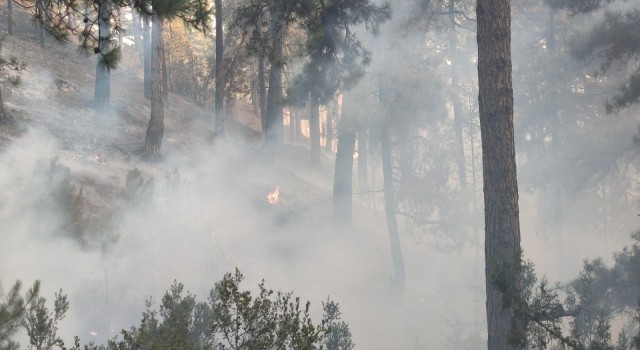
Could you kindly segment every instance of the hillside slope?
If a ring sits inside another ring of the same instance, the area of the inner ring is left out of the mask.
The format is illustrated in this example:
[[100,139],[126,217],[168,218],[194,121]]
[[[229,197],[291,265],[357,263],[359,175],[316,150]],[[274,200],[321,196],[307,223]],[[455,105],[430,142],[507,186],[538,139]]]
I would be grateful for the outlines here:
[[[149,294],[157,299],[175,278],[181,281],[195,294],[205,297],[215,281],[237,266],[247,275],[247,286],[253,287],[264,277],[274,289],[295,290],[296,294],[313,301],[316,313],[328,294],[343,305],[344,318],[350,322],[359,349],[443,348],[449,332],[442,332],[442,324],[460,319],[471,322],[478,309],[476,286],[468,286],[478,268],[475,259],[468,256],[443,254],[404,236],[408,285],[401,296],[389,288],[391,264],[383,214],[365,205],[355,208],[355,222],[351,228],[337,227],[330,223],[332,154],[326,154],[320,169],[309,168],[308,155],[304,147],[286,145],[275,164],[262,162],[259,150],[261,139],[254,126],[260,124],[247,106],[238,105],[227,125],[230,134],[226,141],[213,143],[209,110],[172,93],[167,110],[161,161],[143,162],[140,155],[149,114],[149,103],[143,98],[140,59],[131,48],[126,49],[122,67],[112,72],[112,108],[101,114],[91,108],[96,57],[82,57],[72,44],[61,46],[49,42],[44,51],[35,42],[27,13],[16,12],[16,37],[7,37],[2,54],[16,56],[28,63],[20,88],[2,87],[6,105],[13,117],[11,124],[0,127],[0,231],[4,234],[0,250],[0,276],[3,281],[42,279],[47,297],[60,288],[70,295],[71,313],[60,328],[65,340],[79,334],[83,340],[101,341],[137,322]],[[269,205],[266,196],[278,185],[282,193],[278,205]]]

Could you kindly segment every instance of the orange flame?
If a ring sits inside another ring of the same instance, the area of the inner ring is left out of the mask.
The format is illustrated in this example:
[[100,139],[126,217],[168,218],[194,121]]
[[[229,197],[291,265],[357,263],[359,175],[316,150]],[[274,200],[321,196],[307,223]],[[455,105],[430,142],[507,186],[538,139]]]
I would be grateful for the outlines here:
[[274,205],[275,205],[279,204],[280,200],[279,195],[280,197],[280,186],[278,185],[276,185],[273,191],[269,192],[267,196],[268,203]]

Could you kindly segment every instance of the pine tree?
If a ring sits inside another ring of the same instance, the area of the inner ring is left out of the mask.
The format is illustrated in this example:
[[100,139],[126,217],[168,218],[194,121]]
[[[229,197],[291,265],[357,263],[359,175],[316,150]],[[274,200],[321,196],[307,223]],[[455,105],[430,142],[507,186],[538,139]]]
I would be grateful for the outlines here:
[[511,55],[510,47],[511,35],[510,0],[478,0],[477,7],[478,76],[479,84],[479,106],[482,144],[485,218],[485,261],[487,304],[488,348],[492,350],[513,349],[521,349],[525,347],[526,333],[526,322],[518,312],[515,301],[521,293],[520,232],[513,121],[513,101]]
[[311,161],[312,165],[319,165],[320,155],[319,105],[326,105],[333,100],[338,92],[350,88],[363,76],[363,67],[370,62],[369,51],[362,45],[353,29],[357,25],[367,23],[371,31],[377,32],[379,26],[390,18],[390,9],[388,4],[379,6],[368,0],[350,0],[326,2],[322,0],[308,0],[298,9],[297,13],[307,34],[305,53],[309,58],[297,79],[297,83],[290,89],[295,89],[297,95],[308,96],[308,102],[310,110]]
[[209,19],[212,11],[205,0],[174,0],[170,1],[155,0],[144,2],[136,3],[136,10],[144,17],[150,18],[153,24],[152,28],[151,49],[151,72],[153,78],[151,82],[151,111],[150,120],[147,128],[145,142],[145,158],[158,158],[164,134],[164,105],[162,89],[164,78],[162,74],[163,70],[164,50],[163,27],[165,21],[175,18],[179,18],[188,26],[197,30],[206,31],[209,27]]
[[26,292],[24,296],[21,295],[22,283],[18,280],[4,295],[0,288],[0,349],[6,350],[18,348],[18,344],[14,342],[11,338],[21,328],[26,313],[35,301],[37,300],[40,288],[40,282],[36,281],[30,289]]

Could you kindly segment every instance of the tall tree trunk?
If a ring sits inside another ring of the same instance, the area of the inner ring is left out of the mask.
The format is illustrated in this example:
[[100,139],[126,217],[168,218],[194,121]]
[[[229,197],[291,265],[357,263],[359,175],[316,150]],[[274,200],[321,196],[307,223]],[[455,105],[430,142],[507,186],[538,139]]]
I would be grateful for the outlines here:
[[391,254],[394,270],[393,286],[399,289],[403,289],[405,284],[405,269],[402,251],[399,236],[395,207],[396,207],[394,190],[393,185],[393,177],[391,153],[391,146],[388,125],[383,125],[380,131],[381,153],[383,172],[383,182],[385,210],[390,246]]
[[333,150],[332,143],[333,145],[333,122],[337,103],[335,101],[331,101],[326,107],[327,112],[326,125],[326,129],[325,127],[326,134],[325,149],[329,151]]
[[303,137],[302,132],[302,128],[301,121],[302,119],[299,114],[300,111],[296,109],[294,115],[294,121],[293,121],[295,125],[294,142],[296,144],[301,144],[302,142]]
[[35,23],[36,35],[36,39],[39,43],[40,46],[43,50],[45,47],[45,34],[44,23],[48,20],[46,10],[45,12],[45,7],[43,1],[45,0],[36,0],[35,6],[36,8],[36,13],[39,18]]
[[144,95],[146,99],[151,99],[151,95],[152,77],[151,60],[150,25],[150,20],[148,16],[143,16],[143,63],[144,71],[143,69],[144,77]]
[[290,142],[291,144],[295,144],[295,132],[296,134],[294,119],[295,121],[295,113],[293,107],[289,107],[289,132]]
[[466,172],[466,166],[463,141],[461,109],[460,105],[459,96],[457,57],[457,48],[456,27],[454,11],[455,11],[455,0],[449,0],[449,16],[451,21],[449,35],[449,46],[451,65],[451,97],[453,113],[455,133],[456,137],[456,159],[458,170],[460,186],[461,189],[466,189],[467,185]]
[[2,90],[0,88],[0,124],[5,124],[8,120],[7,114],[5,109],[4,102],[2,94]]
[[10,35],[14,35],[14,26],[13,7],[13,1],[15,0],[7,0],[7,10],[8,30],[8,34]]
[[526,321],[517,307],[521,296],[522,285],[521,274],[521,256],[518,196],[514,140],[512,72],[510,44],[511,38],[510,0],[477,0],[477,11],[478,78],[479,82],[479,110],[482,142],[485,220],[485,264],[487,304],[488,348],[492,350],[513,349],[524,349],[526,344]]
[[283,25],[281,21],[280,15],[275,9],[271,13],[270,31],[273,39],[273,57],[271,57],[271,68],[269,74],[269,79],[266,110],[265,147],[265,156],[272,161],[275,157],[282,138],[282,108],[281,104],[282,82],[282,71],[283,65],[282,61],[283,41]]
[[266,129],[266,97],[265,74],[265,67],[264,56],[261,52],[258,55],[258,93],[260,114],[262,130],[264,132]]
[[98,3],[98,16],[99,40],[98,45],[99,51],[97,56],[94,98],[95,107],[100,111],[109,105],[110,97],[110,70],[107,63],[105,63],[105,56],[110,52],[110,30],[109,17],[110,13],[109,2],[104,0],[100,0]]
[[310,111],[309,118],[310,146],[310,159],[312,166],[320,166],[320,131],[319,108],[318,99],[316,94],[312,91],[310,95],[309,106]]
[[224,51],[223,42],[223,35],[222,0],[215,0],[216,32],[216,47],[215,70],[215,134],[218,136],[224,137],[224,125],[225,121],[224,110],[224,92],[223,67],[222,67]]
[[145,146],[146,156],[150,158],[156,158],[159,154],[160,148],[162,143],[164,131],[164,111],[162,93],[162,67],[164,43],[163,40],[163,20],[154,13],[153,17],[152,36],[151,69],[153,76],[151,87],[151,115],[146,134]]
[[349,109],[350,95],[346,93],[343,96],[341,120],[338,126],[337,150],[335,163],[333,191],[333,216],[335,221],[344,224],[351,224],[352,220],[353,162],[353,155],[355,147],[356,131],[354,120]]
[[358,189],[361,193],[368,190],[368,146],[369,140],[367,126],[364,121],[360,120],[358,124]]

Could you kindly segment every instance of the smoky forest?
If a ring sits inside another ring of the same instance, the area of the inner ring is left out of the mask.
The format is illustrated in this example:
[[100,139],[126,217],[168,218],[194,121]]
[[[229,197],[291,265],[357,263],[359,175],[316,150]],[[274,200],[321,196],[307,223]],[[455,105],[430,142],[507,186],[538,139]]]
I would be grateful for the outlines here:
[[0,2],[0,350],[352,350],[478,350],[571,349],[580,350],[640,350],[640,0],[8,0]]

